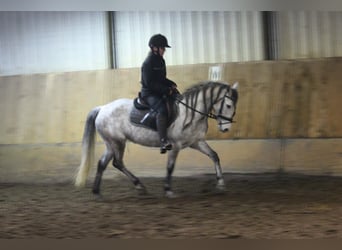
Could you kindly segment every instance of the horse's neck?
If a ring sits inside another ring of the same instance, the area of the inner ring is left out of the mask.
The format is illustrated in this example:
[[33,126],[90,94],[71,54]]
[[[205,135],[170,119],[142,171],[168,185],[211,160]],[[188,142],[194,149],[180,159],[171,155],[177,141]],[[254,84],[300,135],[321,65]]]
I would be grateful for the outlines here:
[[[212,111],[213,105],[217,100],[220,97],[217,92],[219,90],[215,89],[213,90],[209,88],[205,94],[202,92],[199,94],[197,103],[195,108],[200,111],[206,114],[208,114]],[[212,90],[213,92],[212,94],[211,92]],[[222,95],[221,93],[220,95]],[[209,93],[210,92],[210,95]]]
[[183,125],[183,129],[188,128],[186,129],[198,128],[199,126],[205,128],[207,125],[207,121],[208,117],[206,116],[210,113],[212,106],[212,101],[207,95],[205,96],[204,97],[202,93],[199,93],[196,98],[193,98],[189,96],[184,98],[183,102],[185,102],[188,107],[187,107],[183,105],[180,116],[179,115],[179,120]]

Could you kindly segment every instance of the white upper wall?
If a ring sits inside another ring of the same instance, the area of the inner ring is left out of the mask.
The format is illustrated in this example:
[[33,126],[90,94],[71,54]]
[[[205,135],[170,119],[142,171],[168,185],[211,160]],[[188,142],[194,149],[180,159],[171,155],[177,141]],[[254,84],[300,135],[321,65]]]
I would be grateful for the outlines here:
[[0,12],[0,75],[8,75],[53,72],[103,69],[110,67],[108,58],[109,50],[109,45],[107,15],[105,12]]
[[[111,68],[112,57],[117,68],[140,67],[148,52],[148,40],[153,34],[162,33],[167,37],[172,48],[166,51],[165,58],[167,65],[178,65],[204,63],[217,63],[264,60],[266,47],[264,40],[263,14],[259,11],[123,11],[115,12],[114,24],[110,25],[108,12],[25,12],[0,12],[0,75],[7,75],[106,69]],[[312,11],[281,11],[276,13],[273,25],[276,29],[271,46],[275,46],[278,50],[277,59],[313,58],[342,56],[342,12]],[[112,55],[111,35],[115,38],[114,50],[115,56]],[[113,35],[110,28],[114,28]]]
[[203,63],[217,63],[243,61],[264,60],[262,20],[261,12],[255,11],[230,12],[138,12],[117,12],[115,19],[116,55],[118,67],[140,67],[149,50],[148,45],[149,38],[156,33],[161,33],[167,37],[172,48],[167,50],[165,54],[165,59],[168,65],[177,65]]
[[328,12],[324,11],[284,11],[277,13],[278,26],[279,30],[278,37],[280,52],[279,59],[317,58],[326,57],[335,57],[342,56],[342,11],[332,11]]

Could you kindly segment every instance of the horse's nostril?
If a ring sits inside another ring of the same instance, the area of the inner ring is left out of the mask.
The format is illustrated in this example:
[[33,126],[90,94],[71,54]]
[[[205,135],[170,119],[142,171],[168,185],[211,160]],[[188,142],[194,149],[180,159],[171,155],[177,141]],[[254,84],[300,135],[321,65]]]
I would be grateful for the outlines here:
[[228,132],[229,130],[230,129],[226,128],[222,131],[224,132]]

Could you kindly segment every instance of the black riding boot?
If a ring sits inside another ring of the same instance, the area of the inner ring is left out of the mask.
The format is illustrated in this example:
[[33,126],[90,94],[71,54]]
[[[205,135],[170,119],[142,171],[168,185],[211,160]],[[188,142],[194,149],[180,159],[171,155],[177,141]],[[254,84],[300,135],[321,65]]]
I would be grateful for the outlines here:
[[156,123],[157,121],[157,128],[160,138],[161,145],[160,148],[160,153],[162,154],[166,153],[167,150],[171,150],[172,148],[172,144],[168,141],[167,136],[167,119],[165,115],[159,114],[158,113]]

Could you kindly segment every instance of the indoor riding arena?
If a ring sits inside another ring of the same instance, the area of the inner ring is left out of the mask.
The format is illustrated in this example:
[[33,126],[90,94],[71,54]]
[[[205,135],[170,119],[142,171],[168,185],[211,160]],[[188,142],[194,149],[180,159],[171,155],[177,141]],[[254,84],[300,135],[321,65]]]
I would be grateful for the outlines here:
[[[32,12],[3,12],[0,17],[0,147],[0,239],[78,239],[82,238],[143,239],[323,239],[342,238],[342,97],[342,12],[312,11],[271,11],[184,11]],[[79,189],[74,185],[76,173],[81,162],[83,132],[89,110],[120,98],[135,98],[140,90],[141,65],[148,52],[148,38],[160,32],[167,37],[172,48],[168,48],[164,56],[167,67],[167,77],[175,82],[181,92],[202,81],[221,81],[231,85],[239,82],[236,114],[231,129],[225,133],[220,132],[214,119],[208,119],[207,143],[218,153],[226,185],[224,190],[217,190],[214,162],[208,157],[189,147],[179,152],[171,185],[176,197],[168,198],[164,194],[167,154],[160,154],[159,148],[151,148],[127,142],[124,158],[125,166],[139,178],[148,191],[143,194],[138,192],[126,176],[109,164],[103,175],[100,198],[93,195],[92,189],[99,159],[104,152],[105,146],[100,136],[96,137],[95,157],[84,187]]]

